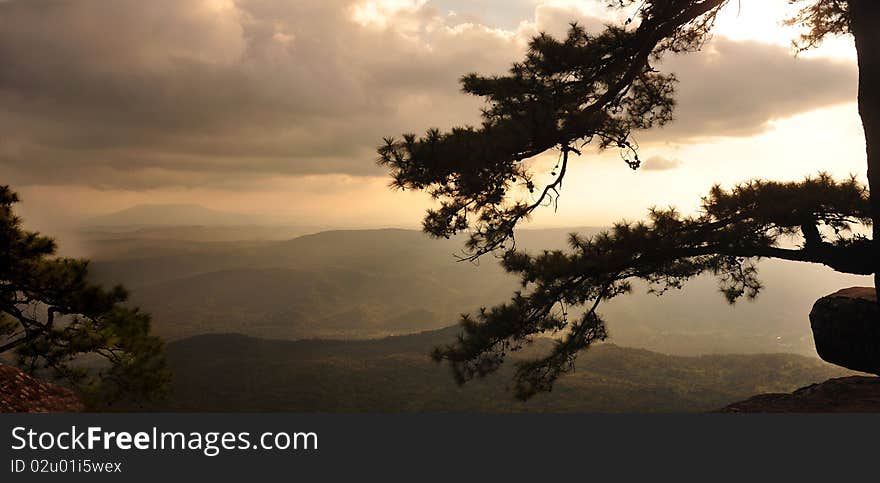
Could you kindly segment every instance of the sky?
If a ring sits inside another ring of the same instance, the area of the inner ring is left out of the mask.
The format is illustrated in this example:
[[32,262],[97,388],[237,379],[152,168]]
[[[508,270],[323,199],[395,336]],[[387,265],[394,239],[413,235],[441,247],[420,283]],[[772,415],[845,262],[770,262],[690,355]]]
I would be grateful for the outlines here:
[[[376,164],[376,149],[383,137],[479,122],[480,99],[461,94],[458,78],[467,72],[502,73],[523,55],[529,38],[541,31],[560,36],[574,19],[591,30],[619,19],[619,12],[608,10],[597,0],[117,0],[0,0],[0,181],[21,193],[26,221],[44,228],[141,204],[194,203],[218,210],[266,215],[279,222],[333,226],[418,226],[431,201],[422,193],[390,191],[388,174]],[[793,180],[822,171],[865,179],[864,138],[855,103],[858,78],[854,49],[849,38],[832,39],[816,50],[796,55],[790,43],[798,31],[780,24],[792,11],[785,0],[733,0],[721,14],[713,37],[702,52],[665,58],[660,68],[679,77],[675,122],[662,129],[635,134],[646,166],[635,172],[628,169],[616,151],[586,151],[571,164],[557,210],[539,210],[530,226],[593,226],[642,218],[649,206],[673,206],[690,213],[714,182],[727,186],[753,178]]]

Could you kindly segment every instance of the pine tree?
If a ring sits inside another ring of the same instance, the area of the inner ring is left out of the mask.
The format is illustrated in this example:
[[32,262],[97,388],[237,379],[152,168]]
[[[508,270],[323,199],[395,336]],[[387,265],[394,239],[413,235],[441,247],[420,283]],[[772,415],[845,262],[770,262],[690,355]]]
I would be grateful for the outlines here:
[[[824,173],[795,184],[756,180],[725,190],[715,185],[703,200],[701,214],[685,217],[673,210],[652,210],[646,223],[617,223],[612,229],[589,239],[572,235],[569,251],[549,251],[533,256],[515,251],[514,229],[539,206],[556,203],[571,157],[585,146],[620,149],[629,168],[638,169],[640,162],[633,133],[671,122],[677,78],[653,68],[666,54],[698,51],[710,33],[717,14],[728,0],[620,0],[608,3],[610,7],[627,8],[639,3],[636,15],[620,26],[613,25],[594,35],[573,23],[562,41],[541,33],[531,41],[526,57],[501,76],[466,75],[462,79],[463,91],[486,99],[482,125],[387,139],[379,149],[379,163],[389,167],[396,188],[428,191],[440,204],[425,216],[424,231],[438,238],[468,232],[464,259],[474,260],[488,253],[498,253],[505,269],[520,276],[523,288],[508,303],[462,318],[462,332],[455,344],[435,349],[434,358],[450,362],[459,383],[496,371],[509,352],[520,349],[538,334],[558,335],[556,347],[543,358],[519,365],[515,378],[516,395],[524,399],[550,388],[558,377],[571,368],[577,352],[606,337],[605,325],[597,311],[601,302],[629,292],[631,279],[645,280],[658,292],[680,287],[686,280],[707,271],[719,279],[723,293],[729,301],[756,296],[761,288],[754,263],[761,257],[825,264],[837,271],[879,277],[880,249],[860,231],[872,225],[877,240],[880,197],[854,179],[836,181]],[[798,15],[787,22],[809,28],[797,46],[811,48],[829,35],[852,34],[856,38],[860,75],[859,106],[868,143],[868,186],[880,187],[880,103],[876,88],[880,82],[880,2],[869,0],[789,0],[802,6]],[[538,185],[526,159],[556,149],[560,157],[549,184]],[[532,193],[534,202],[511,201],[519,191]],[[790,249],[785,242],[799,236],[801,245]],[[568,317],[578,310],[584,315]]]
[[0,355],[12,355],[19,366],[31,373],[50,374],[80,389],[89,402],[103,408],[111,403],[123,400],[134,403],[161,395],[166,389],[170,374],[166,366],[160,338],[150,335],[150,316],[136,309],[125,307],[126,291],[120,285],[107,290],[88,281],[88,261],[56,256],[56,243],[50,238],[23,229],[21,219],[14,214],[13,207],[20,199],[8,186],[0,186]]

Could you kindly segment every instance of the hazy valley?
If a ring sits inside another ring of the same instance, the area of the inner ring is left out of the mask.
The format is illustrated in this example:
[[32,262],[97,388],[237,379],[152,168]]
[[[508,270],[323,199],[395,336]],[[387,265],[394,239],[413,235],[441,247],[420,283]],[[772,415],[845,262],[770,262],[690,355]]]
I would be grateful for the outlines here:
[[[434,240],[415,230],[338,230],[305,235],[290,239],[272,239],[271,233],[282,236],[298,228],[246,226],[221,228],[208,225],[108,231],[93,229],[83,232],[82,248],[92,260],[91,268],[95,279],[105,284],[122,283],[132,291],[132,302],[153,314],[155,331],[170,340],[208,333],[236,333],[256,337],[293,340],[303,338],[369,338],[441,328],[456,324],[459,314],[507,300],[518,287],[518,280],[502,270],[490,255],[477,264],[456,261],[455,254],[462,252],[462,239]],[[815,299],[844,287],[868,284],[868,278],[838,274],[823,266],[769,261],[760,264],[760,275],[765,288],[756,300],[727,305],[710,276],[694,279],[682,289],[659,297],[647,293],[645,285],[636,285],[633,294],[612,300],[601,309],[609,324],[613,343],[679,355],[786,352],[816,357],[807,317]],[[526,250],[565,247],[568,232],[595,233],[598,228],[520,230],[517,245]],[[254,241],[255,232],[267,237]]]
[[236,335],[206,335],[173,342],[166,348],[174,372],[171,398],[150,408],[165,411],[278,411],[311,412],[680,412],[711,411],[761,392],[788,392],[806,385],[850,373],[812,358],[788,354],[745,355],[722,355],[679,357],[604,343],[579,356],[575,372],[561,379],[553,391],[522,403],[507,392],[515,362],[548,347],[546,341],[511,359],[499,373],[458,388],[447,369],[429,360],[428,353],[433,346],[448,343],[456,334],[454,327],[411,335],[359,341],[308,340],[288,341],[259,339]]
[[[429,361],[429,350],[454,339],[459,314],[507,300],[518,287],[518,279],[504,272],[490,255],[477,264],[457,261],[463,239],[433,240],[417,230],[323,230],[309,226],[213,224],[217,213],[196,209],[184,210],[190,225],[154,223],[175,218],[155,207],[129,210],[124,216],[105,216],[103,225],[80,228],[74,241],[83,255],[91,259],[92,278],[104,284],[122,283],[131,291],[131,303],[152,314],[154,331],[166,339],[169,362],[174,373],[171,398],[147,408],[156,410],[349,411],[605,412],[708,411],[762,392],[783,392],[848,373],[816,358],[807,315],[815,299],[842,286],[864,284],[861,279],[837,274],[818,266],[771,263],[760,264],[766,290],[756,301],[727,305],[712,279],[700,276],[678,292],[658,298],[637,285],[633,294],[613,300],[603,308],[612,338],[579,358],[576,372],[564,378],[554,392],[520,404],[507,389],[515,362],[535,353],[531,348],[515,356],[498,375],[458,388],[446,368]],[[568,232],[596,233],[599,228],[520,230],[516,246],[526,250],[565,248]],[[546,349],[548,340],[535,344]]]

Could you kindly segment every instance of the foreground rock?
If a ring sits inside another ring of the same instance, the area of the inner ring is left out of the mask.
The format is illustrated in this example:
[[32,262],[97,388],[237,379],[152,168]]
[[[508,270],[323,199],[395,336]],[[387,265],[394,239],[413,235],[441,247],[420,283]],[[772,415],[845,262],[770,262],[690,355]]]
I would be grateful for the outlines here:
[[734,413],[744,412],[757,413],[837,413],[880,412],[880,377],[854,376],[832,379],[820,384],[811,385],[797,390],[790,394],[766,394],[755,396],[747,400],[732,404],[724,408],[719,412]]
[[14,367],[0,364],[0,412],[76,412],[84,410],[84,403],[71,391],[50,383],[42,382]]
[[880,306],[877,302],[875,288],[856,287],[842,290],[817,300],[810,314],[810,320],[817,352],[822,359],[828,362],[857,371],[880,374]]

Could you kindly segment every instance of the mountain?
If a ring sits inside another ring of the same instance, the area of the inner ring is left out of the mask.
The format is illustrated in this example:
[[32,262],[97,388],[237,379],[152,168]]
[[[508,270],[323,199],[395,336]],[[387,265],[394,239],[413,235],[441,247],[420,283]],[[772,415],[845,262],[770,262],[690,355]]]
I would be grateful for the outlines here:
[[[174,375],[171,398],[148,409],[163,411],[268,411],[329,412],[705,412],[761,392],[786,392],[810,383],[849,374],[845,371],[815,359],[787,354],[677,357],[607,344],[597,346],[580,356],[574,372],[561,378],[552,394],[542,394],[525,403],[518,402],[507,389],[516,357],[506,363],[498,374],[458,387],[446,368],[430,361],[428,355],[432,347],[449,341],[457,333],[454,327],[439,330],[366,341],[314,340],[288,341],[259,339],[235,334],[203,335],[167,344],[168,359]],[[544,339],[529,353],[517,357],[527,357],[550,346]]]
[[456,320],[461,312],[485,303],[503,301],[515,287],[515,280],[503,273],[495,263],[478,266],[451,261],[451,255],[457,247],[449,243],[430,244],[419,232],[396,230],[378,231],[339,231],[301,237],[287,242],[255,246],[243,250],[223,253],[224,248],[218,247],[209,255],[195,254],[179,257],[160,257],[141,269],[132,270],[139,277],[154,275],[169,279],[136,287],[131,302],[152,311],[159,333],[172,339],[211,332],[242,332],[253,336],[290,339],[313,337],[365,338],[437,328]]
[[324,231],[322,227],[303,225],[255,225],[167,225],[124,227],[88,227],[77,231],[75,235],[86,244],[115,241],[133,241],[167,243],[175,241],[208,243],[213,242],[274,241],[287,240],[305,235]]
[[[330,230],[283,241],[211,242],[129,238],[92,241],[88,246],[94,280],[107,284],[123,283],[132,292],[132,303],[153,314],[156,332],[172,340],[208,333],[234,332],[256,337],[294,340],[304,338],[372,338],[439,328],[456,322],[460,314],[506,301],[519,286],[517,278],[504,272],[490,255],[475,264],[455,260],[463,245],[463,239],[434,240],[415,230]],[[822,266],[770,260],[759,264],[759,275],[765,286],[757,300],[728,305],[710,276],[697,277],[679,291],[674,290],[661,297],[648,294],[644,284],[635,283],[633,294],[615,298],[601,307],[614,343],[671,354],[750,353],[785,352],[816,356],[807,316],[815,300],[840,288],[871,283],[864,278],[840,274]],[[568,230],[522,230],[517,239],[518,246],[527,250],[564,247]],[[584,228],[577,231],[593,232],[597,229]]]
[[174,226],[197,225],[246,225],[257,224],[259,220],[255,216],[213,210],[196,204],[146,204],[134,206],[117,212],[92,218],[86,221],[83,225],[96,227],[151,226],[167,225]]
[[791,393],[762,394],[724,407],[718,412],[737,413],[866,413],[877,413],[880,409],[880,377],[850,376],[848,377],[836,378],[820,383],[801,388]]

